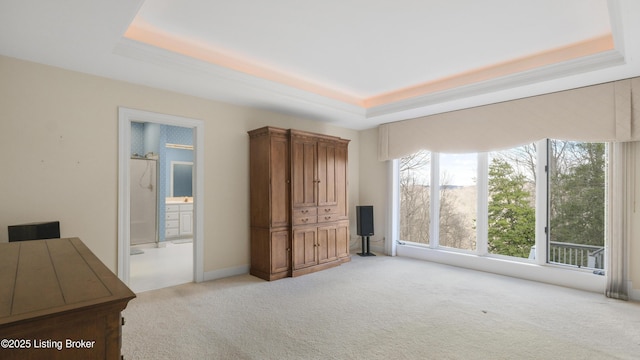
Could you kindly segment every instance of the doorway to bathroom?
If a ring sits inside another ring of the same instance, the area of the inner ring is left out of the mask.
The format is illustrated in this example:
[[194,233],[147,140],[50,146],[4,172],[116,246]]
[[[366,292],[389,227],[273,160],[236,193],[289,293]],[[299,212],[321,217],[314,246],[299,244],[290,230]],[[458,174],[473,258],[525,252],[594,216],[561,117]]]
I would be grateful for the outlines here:
[[203,274],[202,255],[203,224],[202,220],[204,163],[202,146],[204,134],[203,121],[124,108],[119,108],[119,180],[118,275],[135,293],[195,281],[202,281]]

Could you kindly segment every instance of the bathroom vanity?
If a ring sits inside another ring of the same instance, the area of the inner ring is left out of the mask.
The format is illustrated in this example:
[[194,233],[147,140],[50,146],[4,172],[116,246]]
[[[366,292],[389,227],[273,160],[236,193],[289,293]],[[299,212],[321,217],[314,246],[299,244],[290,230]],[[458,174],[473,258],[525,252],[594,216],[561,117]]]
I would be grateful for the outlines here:
[[165,205],[165,238],[168,239],[190,237],[193,235],[193,202],[192,198],[167,198]]

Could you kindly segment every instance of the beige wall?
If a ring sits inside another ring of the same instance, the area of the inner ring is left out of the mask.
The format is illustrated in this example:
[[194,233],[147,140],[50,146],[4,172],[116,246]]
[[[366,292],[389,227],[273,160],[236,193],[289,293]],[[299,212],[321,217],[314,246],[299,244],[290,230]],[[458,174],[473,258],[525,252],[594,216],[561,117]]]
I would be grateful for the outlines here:
[[[387,220],[389,208],[388,199],[388,191],[389,187],[388,182],[389,171],[387,162],[382,162],[377,160],[378,134],[378,128],[360,131],[360,147],[359,151],[360,155],[359,167],[360,177],[360,188],[359,205],[373,205],[374,211],[374,229],[375,235],[370,238],[371,244],[371,249],[377,251],[383,251],[387,238]],[[359,250],[361,245],[357,244]]]
[[[350,210],[358,203],[359,136],[357,131],[334,127],[327,124],[275,113],[222,103],[8,58],[0,56],[0,192],[0,242],[8,241],[6,226],[26,222],[60,220],[62,237],[80,237],[95,254],[113,270],[117,269],[118,159],[118,106],[203,120],[205,124],[205,206],[204,272],[249,265],[248,137],[246,131],[266,125],[297,129],[335,135],[352,140],[349,147],[349,182]],[[355,244],[355,218],[352,222],[352,239]]]

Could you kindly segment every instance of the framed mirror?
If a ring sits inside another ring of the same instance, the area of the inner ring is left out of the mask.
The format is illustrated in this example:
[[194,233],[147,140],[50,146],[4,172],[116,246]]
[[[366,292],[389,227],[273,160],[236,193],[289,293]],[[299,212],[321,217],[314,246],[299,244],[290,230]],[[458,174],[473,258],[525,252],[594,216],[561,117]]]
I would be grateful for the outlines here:
[[175,161],[171,161],[170,180],[171,178],[170,191],[170,197],[192,197],[193,195],[192,189],[193,179],[193,162]]

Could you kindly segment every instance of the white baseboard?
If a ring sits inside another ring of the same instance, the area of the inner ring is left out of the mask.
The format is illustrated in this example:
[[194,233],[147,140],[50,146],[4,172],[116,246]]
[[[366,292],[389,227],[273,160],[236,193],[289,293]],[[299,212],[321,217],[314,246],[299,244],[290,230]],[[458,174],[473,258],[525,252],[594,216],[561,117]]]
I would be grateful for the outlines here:
[[408,245],[402,245],[397,248],[398,256],[403,256],[471,269],[551,284],[593,292],[604,293],[606,280],[604,276],[596,275],[588,271],[564,268],[551,265],[540,265],[536,264],[475,255],[427,248]]
[[208,281],[215,280],[238,275],[248,274],[250,269],[249,265],[240,266],[205,272],[203,277],[203,281]]

